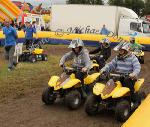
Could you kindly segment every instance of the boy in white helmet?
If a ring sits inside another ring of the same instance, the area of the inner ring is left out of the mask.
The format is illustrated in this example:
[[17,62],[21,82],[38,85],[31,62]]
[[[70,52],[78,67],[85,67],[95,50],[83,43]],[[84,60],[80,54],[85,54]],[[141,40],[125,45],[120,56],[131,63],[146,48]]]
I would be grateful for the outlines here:
[[84,83],[83,80],[89,69],[91,68],[92,64],[90,60],[89,54],[88,50],[84,48],[84,44],[83,41],[77,38],[78,39],[73,39],[70,44],[69,47],[70,48],[73,50],[67,53],[61,58],[60,63],[61,68],[67,60],[68,61],[72,59],[74,59],[73,67],[78,69],[79,70],[81,71],[77,71],[76,76],[76,78],[80,79],[83,86]]
[[124,87],[128,87],[130,89],[131,97],[132,102],[135,102],[136,105],[137,100],[138,102],[136,95],[134,93],[134,86],[137,78],[140,72],[141,68],[141,66],[136,56],[130,52],[131,45],[129,44],[131,43],[122,43],[116,48],[114,48],[118,51],[119,51],[117,56],[109,63],[103,68],[102,68],[101,72],[103,73],[104,72],[109,72],[113,71],[113,72],[121,74],[125,74],[130,75],[125,77],[126,78],[121,78],[120,80],[122,84]]
[[97,48],[89,52],[89,54],[98,54],[95,59],[96,59],[96,60],[100,67],[101,68],[105,66],[105,63],[111,55],[111,50],[110,43],[109,39],[105,38],[100,41],[101,45]]

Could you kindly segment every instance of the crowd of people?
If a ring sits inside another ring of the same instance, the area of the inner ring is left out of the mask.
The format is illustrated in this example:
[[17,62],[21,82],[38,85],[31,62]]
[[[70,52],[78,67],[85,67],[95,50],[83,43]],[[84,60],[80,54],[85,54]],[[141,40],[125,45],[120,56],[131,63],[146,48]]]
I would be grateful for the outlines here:
[[[33,27],[35,27],[37,31],[50,31],[49,27],[49,23],[45,23],[45,25],[40,25],[38,21],[32,21],[34,22],[29,22],[31,23]],[[11,26],[15,28],[15,29],[19,31],[23,30],[26,26],[26,24],[28,21],[25,22],[25,23],[19,22],[19,23],[16,21],[11,20],[10,23]],[[2,31],[2,29],[5,25],[4,26],[4,22],[0,22],[0,31]]]

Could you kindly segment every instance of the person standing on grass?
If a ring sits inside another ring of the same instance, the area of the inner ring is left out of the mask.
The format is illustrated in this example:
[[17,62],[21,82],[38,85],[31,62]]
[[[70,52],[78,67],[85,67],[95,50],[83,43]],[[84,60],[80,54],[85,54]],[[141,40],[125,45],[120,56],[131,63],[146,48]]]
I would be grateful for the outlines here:
[[5,58],[9,60],[8,69],[8,71],[10,71],[14,69],[16,67],[17,63],[17,58],[18,57],[14,56],[16,43],[16,40],[18,37],[16,29],[10,25],[10,21],[8,20],[6,20],[5,23],[5,27],[3,27],[3,33],[5,36],[5,47],[4,45],[5,53]]
[[26,23],[26,27],[24,29],[25,35],[25,39],[26,49],[28,50],[33,41],[33,33],[36,33],[36,31],[35,27],[32,26],[30,22],[27,21]]

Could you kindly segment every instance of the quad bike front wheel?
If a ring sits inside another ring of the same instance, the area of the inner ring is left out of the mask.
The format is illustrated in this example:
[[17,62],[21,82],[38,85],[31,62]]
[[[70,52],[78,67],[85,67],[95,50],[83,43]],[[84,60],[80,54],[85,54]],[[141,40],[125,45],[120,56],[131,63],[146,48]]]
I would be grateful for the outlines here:
[[46,88],[43,92],[42,96],[42,100],[46,105],[50,105],[54,103],[56,99],[56,98],[53,93],[53,88],[51,87]]
[[97,114],[98,112],[98,100],[97,102],[96,96],[92,95],[90,95],[87,99],[85,105],[85,111],[88,115],[93,116]]
[[121,100],[123,101],[118,102],[116,106],[115,112],[115,116],[118,121],[123,122],[127,120],[129,118],[131,110],[130,102],[126,100]]
[[74,110],[78,108],[81,104],[82,100],[81,97],[81,93],[79,91],[75,90],[74,91],[70,91],[65,97],[65,102],[68,108],[72,110]]
[[35,63],[36,61],[36,57],[34,55],[30,55],[32,56],[29,56],[29,60],[31,63]]
[[146,96],[145,92],[138,92],[138,97],[140,105],[144,100],[146,97]]

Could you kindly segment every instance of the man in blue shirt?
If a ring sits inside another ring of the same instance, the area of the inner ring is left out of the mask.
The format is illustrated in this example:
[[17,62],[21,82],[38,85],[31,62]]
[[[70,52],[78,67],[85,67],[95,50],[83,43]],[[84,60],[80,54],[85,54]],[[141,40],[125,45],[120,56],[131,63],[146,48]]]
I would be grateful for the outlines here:
[[14,57],[16,42],[16,40],[18,36],[17,35],[16,29],[14,28],[10,25],[10,21],[8,20],[6,20],[5,23],[5,27],[3,27],[3,33],[5,36],[5,55],[6,59],[10,60],[9,61],[8,68],[9,71],[13,69],[17,64],[17,59],[15,55]]
[[104,24],[102,30],[101,28],[100,34],[105,35],[109,35],[110,32],[105,26]]
[[33,33],[36,33],[36,29],[33,27],[32,26],[30,23],[31,22],[26,22],[26,26],[24,30],[25,34],[25,36],[26,42],[25,40],[26,45],[26,49],[30,49],[29,48],[33,41]]

